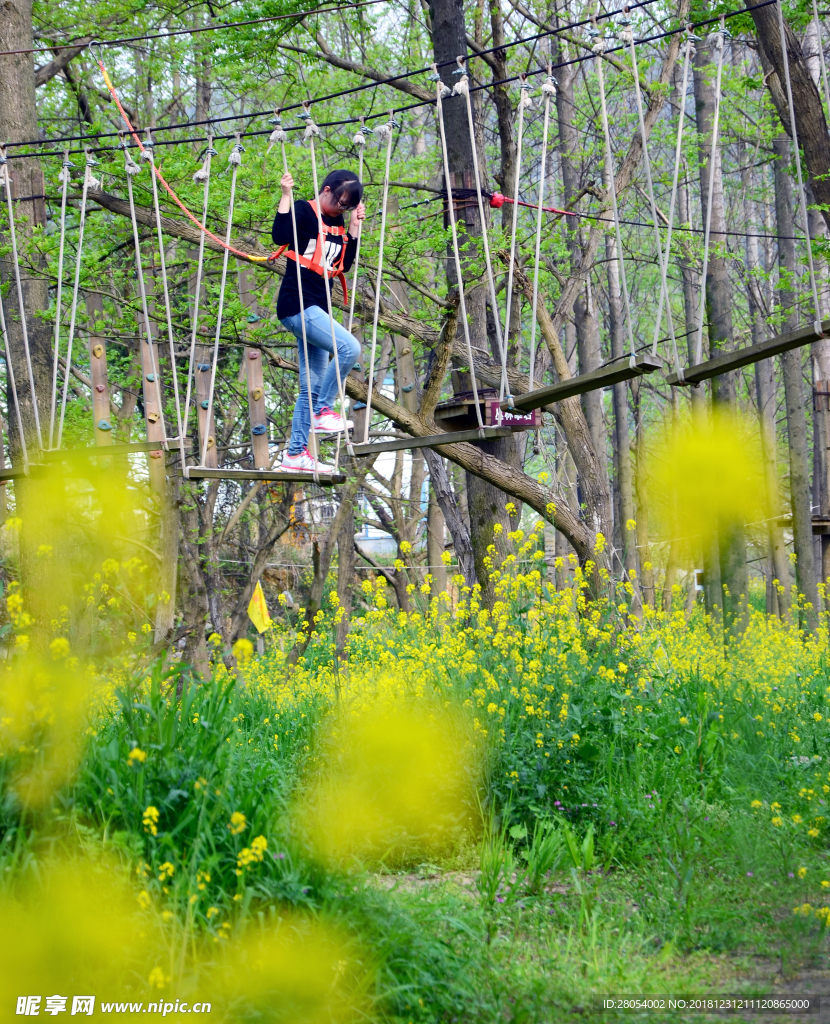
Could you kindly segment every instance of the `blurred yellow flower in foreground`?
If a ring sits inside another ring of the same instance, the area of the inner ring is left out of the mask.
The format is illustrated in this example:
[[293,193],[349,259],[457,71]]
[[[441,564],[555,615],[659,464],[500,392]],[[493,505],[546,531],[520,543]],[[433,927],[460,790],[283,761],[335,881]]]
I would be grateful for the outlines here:
[[716,412],[710,420],[689,420],[673,430],[653,434],[649,440],[647,471],[650,478],[648,491],[651,519],[664,538],[706,540],[739,524],[768,519],[768,495],[761,444],[756,420]]
[[327,769],[312,788],[299,814],[318,853],[327,860],[383,856],[385,861],[422,855],[445,846],[466,820],[473,805],[478,763],[472,729],[464,716],[435,701],[385,703],[382,697],[378,702],[368,701],[359,708],[346,706],[335,719],[323,756]]

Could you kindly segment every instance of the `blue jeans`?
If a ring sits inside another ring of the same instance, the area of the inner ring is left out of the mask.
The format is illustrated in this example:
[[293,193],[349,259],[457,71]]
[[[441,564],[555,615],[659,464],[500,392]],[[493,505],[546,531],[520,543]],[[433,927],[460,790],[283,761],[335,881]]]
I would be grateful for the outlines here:
[[332,408],[338,393],[336,365],[333,359],[332,326],[333,322],[341,380],[345,379],[360,354],[361,346],[359,341],[334,320],[320,306],[309,306],[304,312],[309,362],[308,373],[306,369],[301,313],[285,318],[280,323],[298,339],[298,358],[300,383],[298,399],[294,410],[288,451],[289,455],[298,455],[307,445],[311,426],[308,387],[310,377],[312,406],[315,414],[324,408]]

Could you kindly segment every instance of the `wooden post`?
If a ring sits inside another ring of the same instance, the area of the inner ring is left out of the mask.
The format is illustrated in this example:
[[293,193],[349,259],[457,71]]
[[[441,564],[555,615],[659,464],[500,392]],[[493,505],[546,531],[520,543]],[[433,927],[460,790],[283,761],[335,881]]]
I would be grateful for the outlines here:
[[[246,348],[244,355],[247,388],[252,451],[254,467],[264,469],[270,467],[268,425],[264,389],[264,373],[261,353],[256,348]],[[239,271],[239,290],[243,308],[247,309],[249,314],[249,322],[254,323],[258,320],[256,297],[253,276],[246,268]]]
[[97,293],[88,293],[85,298],[87,311],[91,324],[88,340],[92,397],[94,436],[96,446],[108,446],[113,444],[113,429],[108,381],[106,344],[103,336],[97,332],[103,327],[104,312],[102,297]]
[[[158,329],[156,322],[150,318],[148,324],[150,337],[144,336],[140,342],[143,396],[147,441],[159,441],[159,449],[148,452],[148,466],[151,489],[160,494],[164,491],[166,478],[163,445],[165,434],[162,404],[160,400],[161,386],[157,379],[159,360],[157,341]],[[153,270],[149,268],[144,270],[145,284],[149,303],[154,290],[155,280]]]

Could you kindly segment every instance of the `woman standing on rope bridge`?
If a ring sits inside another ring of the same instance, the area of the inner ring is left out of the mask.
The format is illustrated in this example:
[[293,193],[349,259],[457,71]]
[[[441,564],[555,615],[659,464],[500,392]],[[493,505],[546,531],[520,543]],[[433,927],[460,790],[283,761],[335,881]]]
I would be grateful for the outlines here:
[[[312,203],[301,199],[294,203],[302,294],[301,302],[296,272],[285,273],[278,297],[277,314],[283,326],[297,338],[300,386],[293,416],[290,441],[281,465],[284,470],[315,472],[315,460],[307,448],[310,429],[310,403],[313,408],[314,431],[318,433],[335,433],[350,427],[332,407],[338,392],[337,367],[333,358],[332,323],[341,378],[345,378],[360,353],[360,343],[336,321],[327,305],[324,272],[331,278],[339,276],[345,288],[345,274],[354,262],[358,238],[345,231],[343,211],[351,210],[358,229],[366,211],[362,202],[363,186],[355,174],[347,170],[334,170],[326,176],[320,193]],[[285,255],[296,261],[291,213],[292,176],[286,172],[280,181],[282,193],[272,230],[273,241],[289,251]],[[309,366],[307,371],[303,341],[304,318]],[[334,471],[316,460],[316,470],[324,473]],[[325,238],[319,236],[318,211],[321,215]],[[311,404],[308,395],[309,375],[311,386]]]

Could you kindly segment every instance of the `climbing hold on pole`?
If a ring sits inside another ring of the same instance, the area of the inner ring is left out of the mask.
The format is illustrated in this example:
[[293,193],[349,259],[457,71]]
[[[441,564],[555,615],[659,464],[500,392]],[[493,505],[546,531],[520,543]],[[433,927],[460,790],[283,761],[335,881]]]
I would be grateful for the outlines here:
[[259,315],[255,314],[248,315],[247,322],[250,324],[256,323],[261,321],[263,319]]
[[258,351],[254,350],[249,350],[248,355],[249,360],[253,360],[257,359],[259,354]]
[[402,390],[403,392],[408,394],[409,393],[413,390],[414,385],[410,383],[404,386],[403,386]]
[[163,453],[160,449],[156,451],[152,451],[149,453],[150,457],[154,459],[159,459],[163,457]]
[[207,410],[209,407],[210,402],[206,399],[200,402],[200,406],[203,410]]
[[104,346],[101,344],[95,344],[92,349],[93,355],[97,358],[103,357],[104,353]]
[[160,419],[160,414],[155,411],[151,411],[153,412],[148,412],[146,417],[149,423],[155,423]]
[[105,419],[101,419],[97,424],[97,428],[102,431],[110,431],[113,429],[109,422]]
[[150,373],[146,375],[146,380],[150,383],[154,383],[156,379],[156,377],[154,373]]
[[105,385],[103,384],[98,384],[94,386],[96,387],[95,388],[98,393],[103,393],[105,390]]
[[262,398],[264,393],[263,388],[259,387],[255,387],[251,392],[251,396],[254,401],[258,401]]
[[202,363],[198,365],[198,370],[201,372],[209,372],[211,368],[209,363]]
[[256,424],[252,429],[252,434],[256,436],[261,436],[265,434],[267,430],[267,426],[264,424]]

